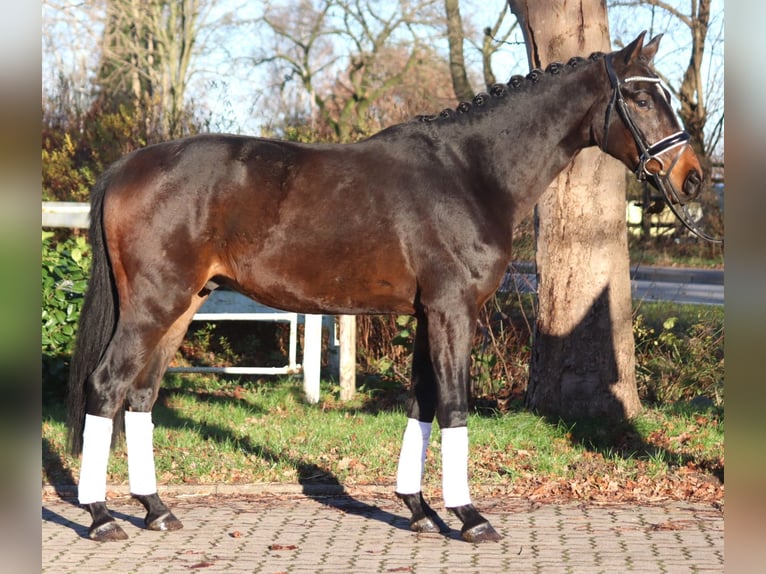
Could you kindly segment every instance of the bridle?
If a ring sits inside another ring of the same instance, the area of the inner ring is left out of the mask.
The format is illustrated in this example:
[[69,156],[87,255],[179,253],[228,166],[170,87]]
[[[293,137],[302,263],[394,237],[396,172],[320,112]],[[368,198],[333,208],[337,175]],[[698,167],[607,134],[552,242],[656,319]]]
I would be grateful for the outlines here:
[[[689,144],[690,136],[686,131],[680,130],[650,145],[631,117],[620,86],[632,82],[647,82],[660,84],[661,80],[657,77],[645,76],[631,76],[619,81],[612,62],[612,54],[604,57],[606,69],[613,91],[612,97],[607,107],[602,144],[605,152],[607,144],[612,112],[616,109],[619,115],[632,135],[639,153],[639,162],[634,173],[639,181],[650,181],[661,190],[670,209],[686,228],[702,239],[712,243],[723,243],[723,239],[710,236],[698,227],[693,217],[688,211],[678,192],[669,179],[669,175]],[[659,156],[674,148],[680,148],[674,157],[667,170]],[[656,172],[649,171],[647,164],[651,161],[658,163],[661,168]]]

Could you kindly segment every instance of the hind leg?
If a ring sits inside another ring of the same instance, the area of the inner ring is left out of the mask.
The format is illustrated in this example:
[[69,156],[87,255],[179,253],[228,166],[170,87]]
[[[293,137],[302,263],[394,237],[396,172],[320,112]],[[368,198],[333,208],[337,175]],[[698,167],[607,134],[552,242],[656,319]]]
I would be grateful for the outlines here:
[[[87,535],[92,539],[99,541],[125,540],[128,534],[118,525],[106,506],[106,482],[108,462],[113,433],[114,419],[125,398],[127,390],[124,382],[107,383],[116,380],[111,375],[117,371],[119,366],[129,364],[125,360],[126,350],[131,347],[126,343],[133,340],[130,330],[125,328],[125,323],[120,323],[110,344],[99,365],[87,381],[88,395],[83,435],[82,455],[78,488],[78,500],[91,514],[92,522]],[[129,381],[139,373],[124,368],[119,368],[120,373],[125,375],[122,381]],[[143,349],[143,353],[150,354],[151,349]]]
[[[109,513],[105,500],[107,466],[112,434],[113,420],[127,400],[144,407],[144,416],[148,415],[157,393],[160,378],[175,349],[169,350],[172,342],[178,344],[188,323],[203,300],[192,306],[174,321],[169,329],[155,323],[150,326],[123,316],[101,362],[89,379],[80,478],[78,486],[78,499],[89,511],[93,519],[89,532],[90,539],[105,541],[125,539],[127,535]],[[144,421],[132,426],[130,442],[140,445],[147,442],[151,453],[151,431]],[[146,467],[146,447],[138,446],[139,467]],[[137,471],[141,477],[139,483],[142,491],[150,484],[144,471]],[[142,501],[151,508],[150,513],[158,508],[153,498]],[[151,470],[152,476],[154,471],[152,458]],[[131,425],[126,418],[126,427]]]
[[129,410],[125,412],[125,426],[128,461],[130,492],[145,508],[147,512],[144,521],[147,529],[162,531],[182,529],[183,525],[158,496],[153,448],[153,431],[154,427],[151,417],[151,410],[156,400],[162,376],[181,342],[192,318],[205,299],[196,301],[171,327],[153,353],[152,359],[126,395]]
[[106,478],[113,423],[112,418],[86,414],[83,441],[82,458],[78,488],[78,497],[80,502],[90,513],[92,520],[88,533],[89,538],[99,541],[114,541],[127,539],[127,534],[116,522],[110,513],[106,505]]

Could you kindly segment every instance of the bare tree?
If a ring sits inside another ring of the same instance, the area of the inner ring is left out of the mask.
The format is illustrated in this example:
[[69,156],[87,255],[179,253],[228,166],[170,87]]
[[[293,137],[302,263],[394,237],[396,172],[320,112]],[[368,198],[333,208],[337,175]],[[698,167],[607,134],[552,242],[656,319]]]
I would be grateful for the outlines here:
[[187,114],[185,99],[192,68],[192,60],[198,52],[198,39],[207,15],[216,2],[201,0],[108,0],[106,7],[106,18],[101,49],[101,57],[97,78],[102,97],[117,104],[126,104],[143,115],[146,132],[160,139],[178,137],[185,132],[184,118]]
[[[453,88],[458,100],[467,101],[471,100],[476,92],[470,84],[468,70],[464,55],[464,44],[468,38],[461,14],[459,0],[444,0],[449,51],[449,62]],[[498,82],[492,69],[492,60],[502,44],[510,35],[517,25],[504,26],[509,18],[509,14],[504,3],[491,26],[485,25],[482,30],[482,45],[475,48],[481,52],[483,81],[485,88]]]
[[92,33],[103,19],[103,7],[101,2],[83,3],[74,4],[65,0],[42,0],[42,38],[43,68],[42,73],[43,101],[44,107],[53,97],[60,97],[62,89],[66,91],[65,97],[70,105],[82,110],[89,105],[91,97],[91,73],[97,62],[98,46],[97,34]]
[[[427,34],[441,14],[435,8],[438,0],[400,0],[393,6],[384,6],[369,0],[298,0],[278,7],[267,5],[260,22],[269,36],[254,59],[255,65],[270,65],[280,93],[289,98],[290,87],[297,81],[299,92],[308,96],[305,113],[311,126],[316,129],[320,123],[329,126],[329,138],[339,141],[347,141],[370,131],[366,121],[370,109],[383,95],[402,82],[411,70],[421,62],[429,43]],[[387,66],[385,75],[380,74],[385,59],[395,52],[397,67]]]
[[463,52],[463,42],[464,38],[463,25],[459,7],[459,0],[444,0],[447,24],[447,35],[449,46],[449,53],[450,69],[453,87],[458,100],[469,101],[474,97],[475,93],[469,83],[466,68]]
[[[603,417],[618,419],[634,417],[641,408],[636,386],[632,312],[625,212],[625,190],[624,167],[594,147],[580,152],[543,196],[536,208],[538,223],[537,247],[538,289],[539,305],[526,402],[529,407],[543,413],[566,418]],[[599,0],[509,0],[510,7],[522,26],[531,68],[541,68],[556,60],[563,61],[595,51],[610,51],[609,31],[605,4]]]

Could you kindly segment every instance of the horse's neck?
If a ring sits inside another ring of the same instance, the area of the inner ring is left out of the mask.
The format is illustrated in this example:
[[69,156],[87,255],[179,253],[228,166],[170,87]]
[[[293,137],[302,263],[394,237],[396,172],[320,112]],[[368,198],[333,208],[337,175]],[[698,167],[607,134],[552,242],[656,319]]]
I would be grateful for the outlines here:
[[526,94],[508,94],[505,102],[499,103],[493,113],[477,113],[476,121],[456,127],[453,134],[456,149],[460,149],[470,163],[481,164],[482,185],[494,186],[497,192],[506,196],[511,210],[510,216],[516,221],[528,211],[579,150],[590,145],[590,128],[592,110],[601,95],[588,86],[599,85],[599,71],[596,65],[559,76],[544,75],[538,86],[532,86]]

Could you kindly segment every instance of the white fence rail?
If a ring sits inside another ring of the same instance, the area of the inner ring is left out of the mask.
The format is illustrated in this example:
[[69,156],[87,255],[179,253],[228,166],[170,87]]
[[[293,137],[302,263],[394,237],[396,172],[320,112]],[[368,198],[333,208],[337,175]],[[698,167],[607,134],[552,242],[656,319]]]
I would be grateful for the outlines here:
[[89,224],[89,215],[90,207],[88,203],[70,202],[42,202],[42,227],[88,228]]
[[[321,360],[321,347],[323,321],[330,329],[330,365],[342,374],[340,380],[343,398],[348,399],[353,396],[355,387],[355,347],[346,345],[341,355],[338,339],[354,333],[355,325],[352,317],[345,317],[340,322],[342,331],[336,335],[334,318],[328,316],[324,322],[322,315],[301,315],[264,306],[236,292],[216,289],[194,317],[193,321],[256,321],[287,322],[290,326],[288,364],[281,367],[248,366],[244,367],[203,367],[187,366],[171,367],[168,371],[183,372],[274,375],[303,373],[305,395],[308,401],[314,403],[318,402]],[[72,202],[42,202],[42,227],[88,228],[89,223],[89,204]],[[301,321],[304,325],[303,363],[297,363],[297,326]]]

